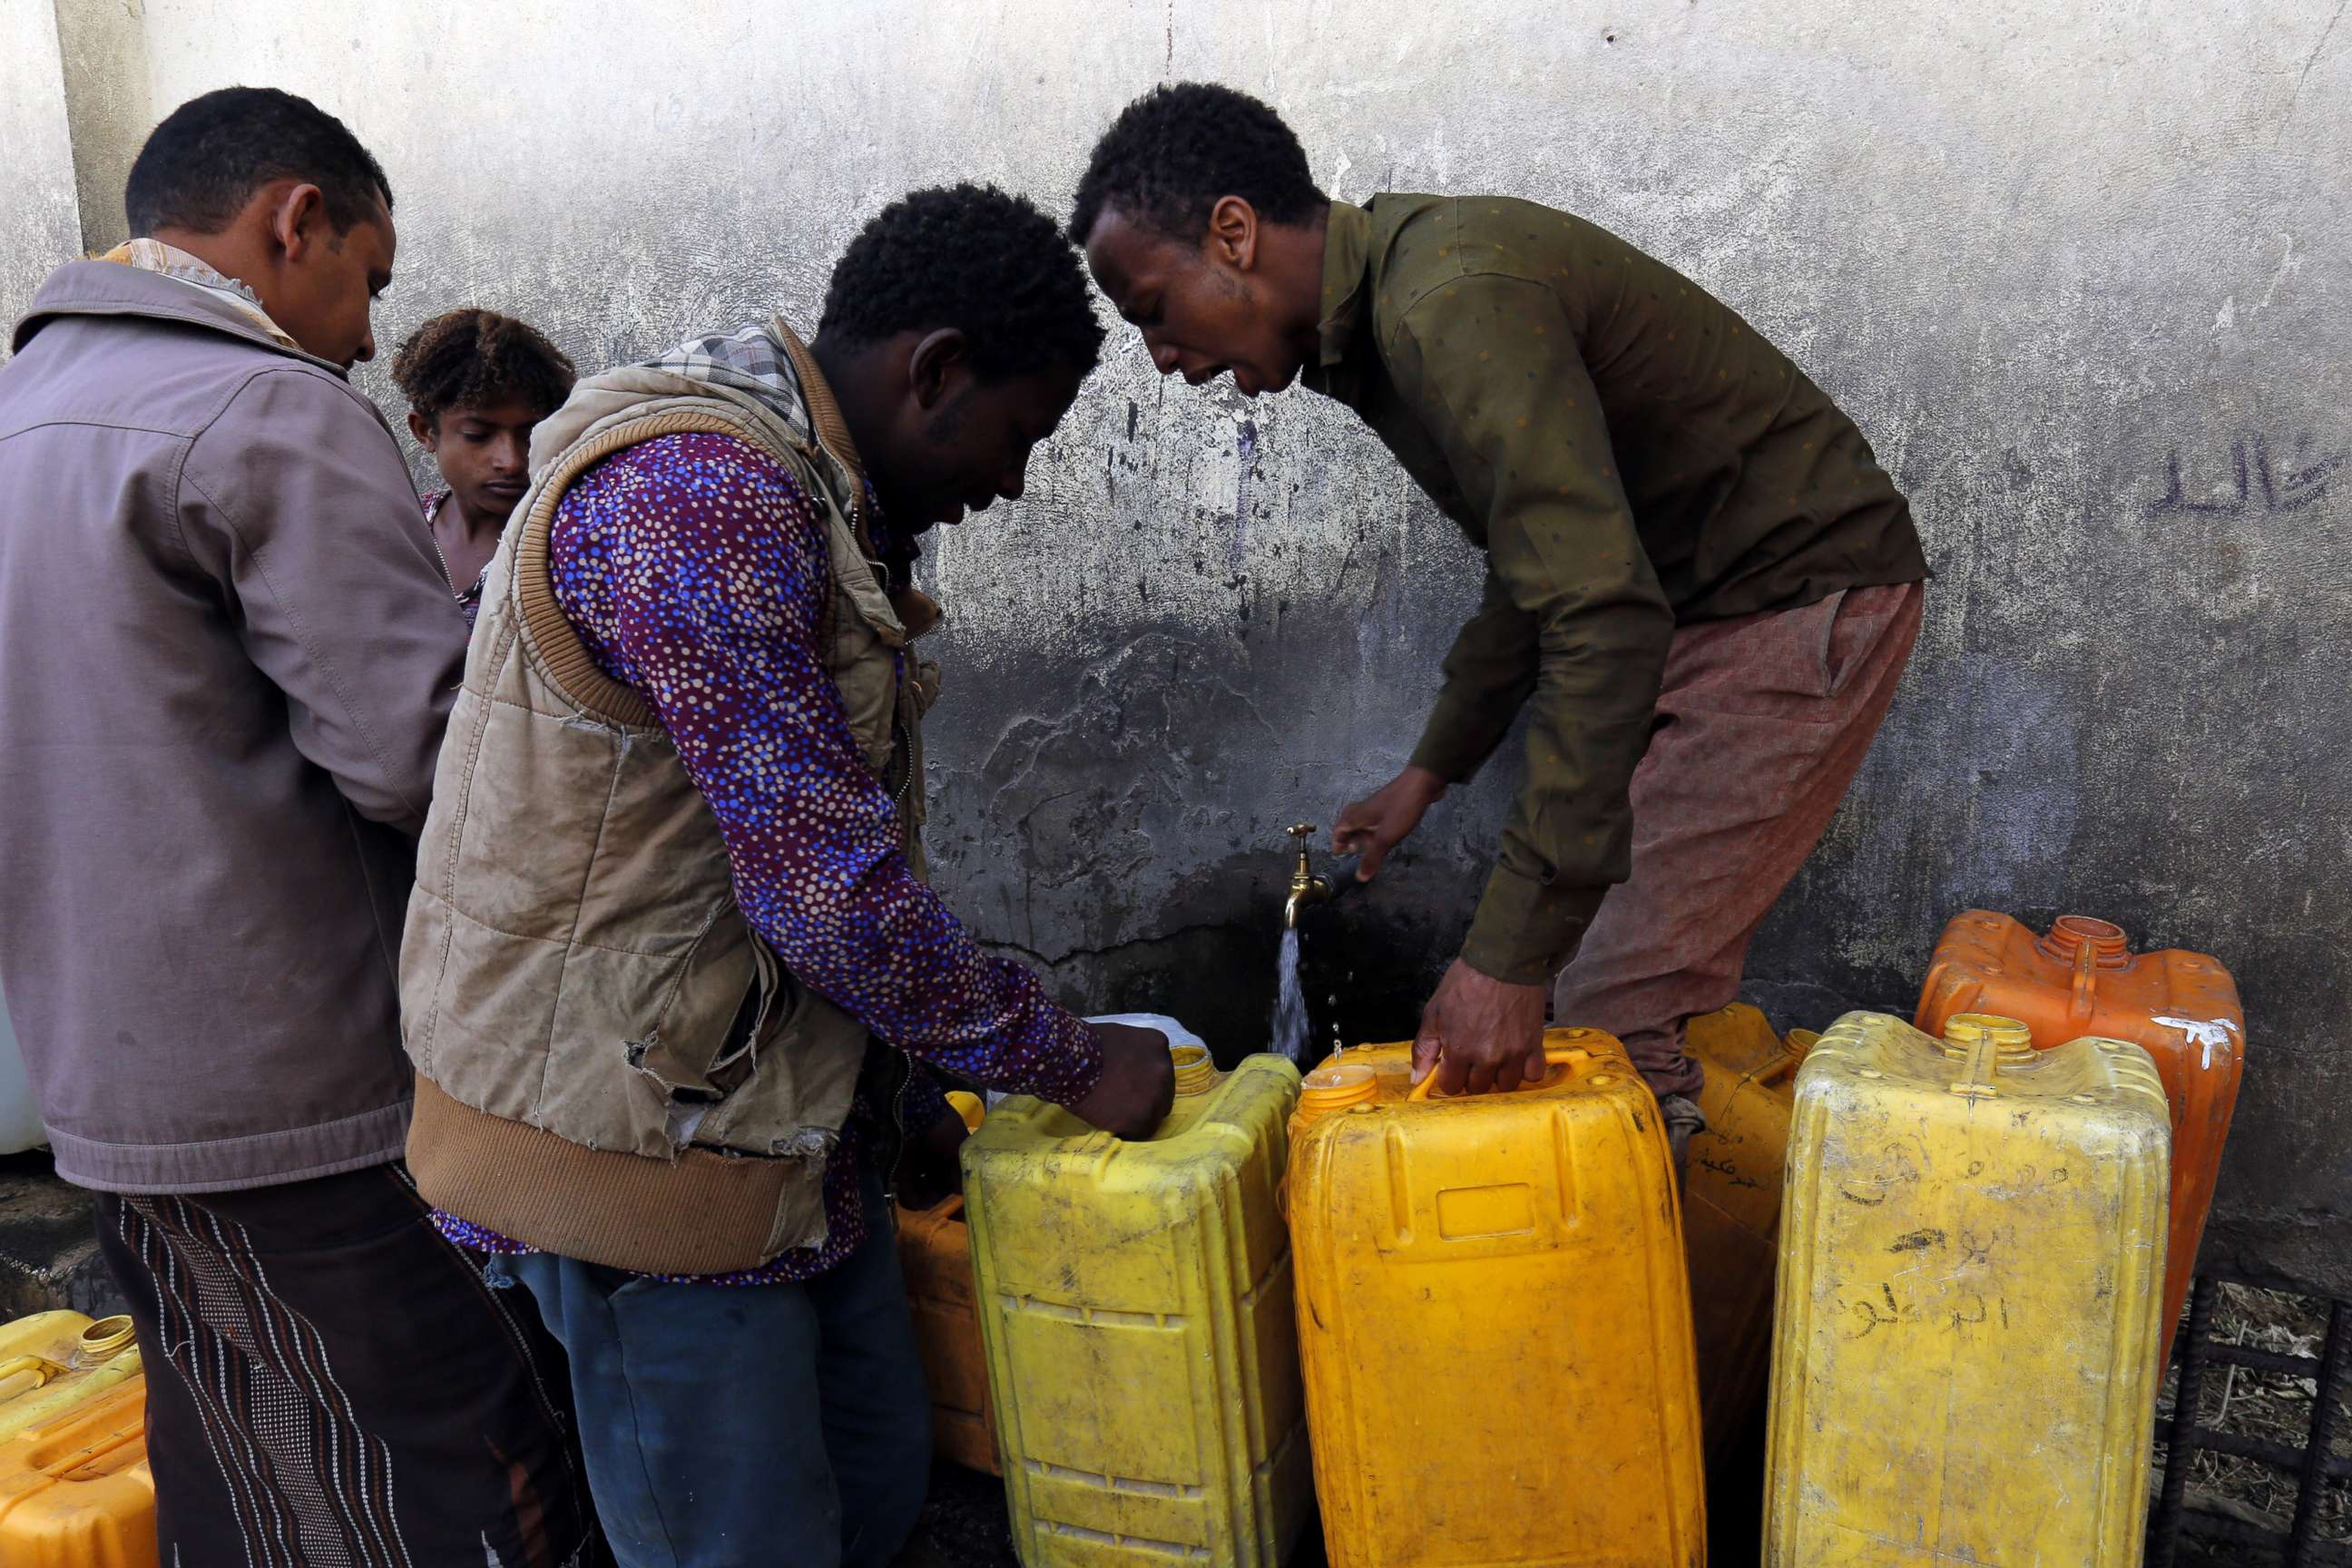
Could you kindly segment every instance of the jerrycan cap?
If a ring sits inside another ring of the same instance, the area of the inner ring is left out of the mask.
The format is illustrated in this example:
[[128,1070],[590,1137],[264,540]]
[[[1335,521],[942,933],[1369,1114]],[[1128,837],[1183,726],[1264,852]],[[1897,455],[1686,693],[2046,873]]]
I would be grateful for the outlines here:
[[135,1333],[132,1321],[129,1316],[118,1315],[99,1320],[87,1326],[79,1337],[76,1358],[85,1366],[110,1359],[134,1342]]
[[1219,1075],[1206,1047],[1196,1043],[1171,1046],[1171,1054],[1173,1070],[1175,1094],[1180,1097],[1202,1093],[1213,1088]]
[[1968,1065],[1962,1078],[1949,1086],[1952,1093],[1969,1098],[1992,1097],[2000,1093],[1994,1080],[2001,1068],[2019,1065],[2034,1056],[2029,1028],[2021,1020],[1987,1014],[1958,1014],[1947,1021],[1940,1048],[1946,1057],[1965,1059]]
[[2098,918],[2070,914],[2058,917],[2048,932],[2037,939],[2036,945],[2046,956],[2070,966],[2077,964],[2084,949],[2089,949],[2092,963],[2098,968],[2124,968],[2129,965],[2131,956],[2127,938],[2120,926]]
[[2032,1049],[2029,1026],[2021,1020],[1990,1014],[1963,1013],[1948,1018],[1940,1048],[1949,1058],[1968,1057],[1980,1043],[1989,1043],[2003,1061],[2021,1060],[2031,1056]]
[[947,1102],[961,1120],[968,1132],[977,1131],[985,1119],[986,1108],[984,1101],[979,1096],[964,1090],[950,1090],[945,1096]]
[[1329,1113],[1373,1100],[1378,1091],[1374,1070],[1362,1064],[1331,1060],[1315,1068],[1303,1079],[1296,1112],[1303,1124]]

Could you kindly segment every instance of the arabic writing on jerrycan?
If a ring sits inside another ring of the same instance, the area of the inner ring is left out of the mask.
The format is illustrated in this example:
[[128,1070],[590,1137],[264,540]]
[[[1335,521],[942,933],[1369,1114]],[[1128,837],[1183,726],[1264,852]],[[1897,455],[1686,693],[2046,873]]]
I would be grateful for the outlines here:
[[1958,1562],[2118,1568],[2138,1563],[2153,1414],[2169,1131],[2163,1093],[2147,1053],[2124,1040],[2082,1039],[2038,1052],[2017,1020],[1963,1014],[1937,1039],[1885,1015],[1852,1013],[1825,1033],[1799,1068],[1782,1215],[1767,1494],[1767,1568],[1934,1568]]

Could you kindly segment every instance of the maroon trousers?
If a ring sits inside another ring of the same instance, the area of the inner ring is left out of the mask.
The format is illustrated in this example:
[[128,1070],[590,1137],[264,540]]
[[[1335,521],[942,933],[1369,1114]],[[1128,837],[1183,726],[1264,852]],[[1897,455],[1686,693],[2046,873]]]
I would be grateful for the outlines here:
[[1617,1035],[1655,1092],[1695,1095],[1703,1075],[1684,1049],[1686,1021],[1735,1001],[1748,949],[1760,923],[1826,829],[1888,709],[1921,625],[1925,584],[1847,589],[1809,607],[1686,626],[1675,635],[1650,744],[1631,782],[1633,834],[1631,879],[1609,892],[1579,950],[1555,984],[1554,1018]]

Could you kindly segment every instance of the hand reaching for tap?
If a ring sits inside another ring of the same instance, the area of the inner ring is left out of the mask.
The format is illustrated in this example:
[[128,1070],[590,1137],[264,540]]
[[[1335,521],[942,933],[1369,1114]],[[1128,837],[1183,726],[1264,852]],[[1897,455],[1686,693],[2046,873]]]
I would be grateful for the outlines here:
[[1389,851],[1413,831],[1428,808],[1445,793],[1446,784],[1434,771],[1410,764],[1392,780],[1365,799],[1350,804],[1340,812],[1331,837],[1334,853],[1357,856],[1356,879],[1368,882],[1378,871]]

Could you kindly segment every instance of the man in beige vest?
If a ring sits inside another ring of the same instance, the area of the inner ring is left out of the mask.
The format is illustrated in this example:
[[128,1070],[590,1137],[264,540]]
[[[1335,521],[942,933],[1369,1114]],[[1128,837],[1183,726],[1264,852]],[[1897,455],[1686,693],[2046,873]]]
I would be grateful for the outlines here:
[[1172,1094],[1167,1043],[1151,1032],[1084,1024],[1053,1004],[1027,970],[985,954],[923,883],[921,719],[940,682],[918,643],[940,612],[908,579],[918,533],[1021,493],[1027,456],[1067,411],[1102,340],[1073,250],[1033,205],[964,184],[910,195],[870,222],[836,267],[813,344],[778,319],[585,381],[533,437],[531,481],[492,563],[421,850],[401,964],[405,1041],[420,1077],[409,1157],[448,1235],[493,1253],[492,1279],[523,1283],[568,1351],[593,1494],[622,1567],[768,1561],[821,1567],[887,1563],[910,1532],[927,1477],[927,1404],[893,1247],[887,1196],[909,1141],[951,1151],[953,1120],[917,1058],[987,1086],[1042,1095],[1125,1137],[1156,1127]]

